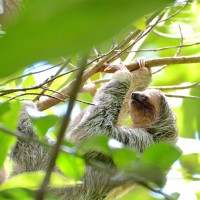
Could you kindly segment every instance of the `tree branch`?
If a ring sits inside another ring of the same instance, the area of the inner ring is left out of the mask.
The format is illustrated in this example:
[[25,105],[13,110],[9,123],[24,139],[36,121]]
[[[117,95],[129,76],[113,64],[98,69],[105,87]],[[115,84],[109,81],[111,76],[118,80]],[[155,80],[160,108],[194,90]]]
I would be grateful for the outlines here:
[[[200,63],[200,56],[183,56],[181,57],[171,57],[159,58],[148,60],[145,61],[145,66],[148,67],[155,67],[164,65],[177,64],[199,63]],[[98,72],[102,71],[109,66],[105,64],[106,58],[106,57],[99,62],[95,65],[87,70],[84,74],[81,81],[81,85],[83,85],[86,80],[91,76]],[[59,103],[60,101],[57,99],[62,98],[60,99],[66,98],[58,94],[53,94],[55,95],[51,95],[56,98],[48,98],[44,100],[37,103],[37,106],[40,111],[47,109]],[[69,83],[62,89],[58,92],[65,95],[69,95],[70,92],[72,87],[73,87],[75,81],[74,80]],[[125,66],[131,71],[135,70],[139,68],[139,66],[137,62],[134,62]],[[108,65],[111,67],[112,69],[112,65]],[[108,71],[107,71],[108,73],[110,72]]]
[[[145,61],[145,66],[148,67],[156,67],[164,65],[177,64],[181,64],[196,63],[200,63],[200,56],[183,56],[181,57],[172,57],[158,58]],[[137,62],[134,62],[128,65],[125,66],[130,70],[130,71],[135,70],[139,68],[139,66]]]

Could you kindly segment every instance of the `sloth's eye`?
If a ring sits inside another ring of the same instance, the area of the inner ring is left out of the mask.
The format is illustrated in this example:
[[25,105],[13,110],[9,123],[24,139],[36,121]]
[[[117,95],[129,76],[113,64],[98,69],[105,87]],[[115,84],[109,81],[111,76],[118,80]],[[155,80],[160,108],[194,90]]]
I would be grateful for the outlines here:
[[145,100],[144,101],[148,100],[148,97],[144,95],[141,95],[141,100]]

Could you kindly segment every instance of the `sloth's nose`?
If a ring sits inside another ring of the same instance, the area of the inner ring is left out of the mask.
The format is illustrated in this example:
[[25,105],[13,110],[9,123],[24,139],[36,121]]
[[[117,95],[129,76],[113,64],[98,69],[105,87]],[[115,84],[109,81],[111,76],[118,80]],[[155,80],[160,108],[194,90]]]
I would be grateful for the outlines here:
[[131,94],[131,98],[134,99],[138,99],[139,98],[141,94],[138,92],[134,92]]
[[141,101],[146,101],[147,99],[147,97],[143,94],[142,94],[139,92],[133,92],[131,95],[131,99]]

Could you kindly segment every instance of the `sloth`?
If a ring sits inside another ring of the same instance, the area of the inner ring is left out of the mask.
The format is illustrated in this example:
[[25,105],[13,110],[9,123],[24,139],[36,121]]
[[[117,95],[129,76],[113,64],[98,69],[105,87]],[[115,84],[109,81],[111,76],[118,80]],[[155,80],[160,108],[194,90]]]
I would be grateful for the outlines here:
[[[175,143],[177,139],[177,132],[175,118],[165,96],[160,91],[151,89],[146,89],[151,79],[151,73],[144,65],[140,64],[140,68],[130,73],[126,68],[115,72],[111,80],[100,88],[95,95],[93,105],[88,106],[82,113],[73,120],[67,131],[66,135],[67,139],[78,145],[83,141],[91,136],[104,134],[111,138],[113,138],[140,153],[144,152],[146,148],[155,143],[160,142],[166,142]],[[52,190],[64,200],[99,200],[104,199],[111,190],[120,185],[120,183],[112,180],[110,175],[105,172],[98,170],[91,166],[86,165],[86,171],[83,180],[83,184],[73,187],[57,189]],[[11,157],[14,162],[13,175],[29,171],[45,170],[50,156],[48,151],[41,145],[18,139],[18,141],[12,151]],[[27,112],[23,111],[19,122],[18,129],[21,133],[30,138],[38,138],[28,118]],[[95,158],[100,160],[108,165],[115,170],[116,168],[110,159],[106,159],[97,153]],[[133,122],[133,126],[123,126],[122,119],[129,113]],[[90,154],[88,157],[92,157]]]

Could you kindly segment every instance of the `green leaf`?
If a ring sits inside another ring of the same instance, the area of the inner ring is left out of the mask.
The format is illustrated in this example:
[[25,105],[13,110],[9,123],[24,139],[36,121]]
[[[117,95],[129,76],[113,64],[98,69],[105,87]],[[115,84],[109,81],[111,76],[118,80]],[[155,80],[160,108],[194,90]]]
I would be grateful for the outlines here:
[[[19,101],[15,101],[8,103],[0,104],[0,110],[2,111],[0,117],[0,125],[1,125],[9,130],[14,131],[16,128],[18,118],[18,114],[20,109],[20,105]],[[0,130],[0,143],[1,141],[0,150],[0,169],[1,169],[6,158],[10,147],[15,141],[15,137],[14,137],[11,135],[2,130]]]
[[110,150],[108,144],[108,140],[109,140],[107,136],[105,135],[96,135],[92,136],[83,141],[79,146],[79,149],[85,153],[86,152],[96,151],[99,152],[103,153],[107,155],[110,155]]
[[105,0],[99,1],[95,0],[60,0],[56,1],[52,0],[44,0],[35,2],[34,2],[18,17],[13,18],[13,20],[7,28],[5,36],[0,41],[0,66],[4,67],[0,74],[0,77],[10,75],[19,69],[40,60],[46,60],[46,59],[62,55],[68,55],[85,51],[91,48],[93,45],[98,44],[110,38],[134,21],[145,14],[152,12],[174,1],[170,0],[166,0],[152,1],[140,0],[139,2],[136,0]]
[[170,195],[171,196],[173,200],[178,200],[180,196],[181,195],[177,192],[175,192]]
[[2,124],[3,126],[10,127],[8,128],[14,131],[16,129],[16,125],[18,120],[18,118],[20,107],[20,102],[18,101],[12,101],[12,102],[0,104],[1,115],[0,116],[0,124]]
[[33,123],[36,129],[39,136],[43,136],[47,133],[48,129],[54,126],[58,120],[58,116],[52,115],[46,115],[48,116],[44,116],[39,118],[33,118],[32,116],[31,120]]
[[0,144],[1,142],[0,149],[0,169],[1,169],[6,158],[8,154],[10,148],[13,143],[14,143],[15,139],[15,138],[11,136],[6,134],[6,133],[1,130],[0,131]]
[[141,30],[145,30],[146,28],[146,19],[143,17],[137,20],[133,23],[136,28]]
[[133,150],[128,148],[124,148],[122,149],[117,149],[113,150],[112,154],[112,158],[114,162],[119,169],[121,169],[125,167],[129,164],[133,162],[138,158],[136,152]]
[[124,180],[129,180],[140,183],[153,183],[157,186],[159,187],[163,187],[166,181],[165,175],[163,171],[158,167],[157,168],[156,163],[151,163],[139,161],[140,162],[134,162],[134,163],[123,170],[119,171],[119,172],[114,178],[115,180],[115,178],[123,181]]
[[[0,194],[0,199],[3,200],[35,200],[35,191],[27,190],[29,189],[19,188],[13,188],[15,189],[10,189],[1,191]],[[52,193],[48,191],[48,193],[45,193],[45,197],[44,200],[59,200],[60,198],[56,196]]]
[[[37,192],[26,189],[22,188],[13,188],[15,189],[11,189],[0,191],[0,199],[3,200],[35,200],[35,193]],[[44,200],[60,200],[60,198],[54,194],[49,191],[45,194]]]
[[[13,177],[9,179],[0,186],[0,191],[7,190],[5,189],[20,188],[24,188],[32,190],[36,190],[40,187],[43,180],[45,176],[45,172],[40,171],[38,172],[30,172],[24,173],[14,176]],[[63,175],[53,172],[51,175],[51,177],[49,185],[51,187],[62,187],[73,186],[77,184],[80,184],[80,182],[75,181],[63,176]]]
[[35,195],[34,192],[26,189],[18,188],[16,189],[15,187],[14,189],[10,189],[6,190],[0,192],[0,199],[3,200],[12,200],[10,199],[16,200],[20,200],[24,199],[29,200],[33,200],[35,199]]
[[169,170],[169,169],[174,162],[179,158],[181,154],[181,150],[177,147],[171,144],[165,143],[158,143],[160,144],[156,144],[150,147],[143,153],[142,157],[142,161],[149,163],[155,164],[158,167],[164,172],[164,171]]
[[200,174],[200,154],[198,154],[194,153],[194,154],[185,155],[181,156],[180,161],[180,162],[182,166],[188,173],[193,174]]
[[76,157],[72,155],[64,153],[60,153],[58,157],[56,162],[58,167],[61,171],[63,173],[67,176],[75,180],[79,180],[83,177],[85,170],[85,165],[84,160],[78,157]]
[[23,81],[22,88],[27,87],[29,87],[35,85],[36,82],[34,76],[32,75],[30,75]]
[[11,104],[7,103],[0,103],[0,108],[1,112],[0,119],[2,122],[2,119],[5,114],[10,111],[10,106],[9,105]]
[[[195,117],[197,110],[197,108],[194,101],[196,100],[186,99],[185,99],[183,100],[182,109],[183,115],[182,122],[182,126],[180,132],[182,137],[193,138],[194,138],[195,133],[196,129],[195,124]],[[184,123],[186,122],[191,122],[189,123]]]
[[[194,111],[193,114],[194,114],[195,122],[195,132],[197,129],[199,137],[200,137],[200,121],[199,123],[200,115],[199,108],[200,102],[199,104],[199,99],[195,100],[194,100],[190,106],[190,107],[192,106]],[[200,90],[197,86],[197,88],[191,88],[191,95],[195,96],[199,96],[200,98]],[[186,123],[187,125],[189,124],[187,123]],[[188,108],[189,110],[189,107]]]

